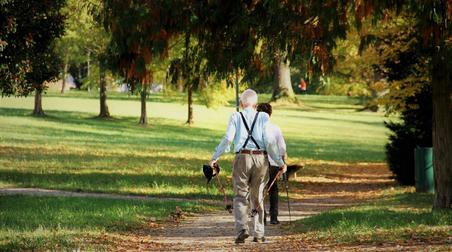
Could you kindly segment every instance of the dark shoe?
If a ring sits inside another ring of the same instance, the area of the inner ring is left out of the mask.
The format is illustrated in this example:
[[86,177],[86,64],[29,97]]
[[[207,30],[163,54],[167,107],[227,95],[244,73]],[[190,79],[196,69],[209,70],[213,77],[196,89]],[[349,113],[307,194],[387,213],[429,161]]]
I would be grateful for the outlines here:
[[265,237],[260,238],[254,237],[253,242],[265,242],[266,241]]
[[280,222],[276,219],[272,219],[271,221],[270,219],[270,224],[275,225],[280,224]]
[[240,232],[237,237],[235,241],[236,244],[243,243],[245,242],[245,238],[246,240],[249,236],[248,232],[245,229],[241,231]]

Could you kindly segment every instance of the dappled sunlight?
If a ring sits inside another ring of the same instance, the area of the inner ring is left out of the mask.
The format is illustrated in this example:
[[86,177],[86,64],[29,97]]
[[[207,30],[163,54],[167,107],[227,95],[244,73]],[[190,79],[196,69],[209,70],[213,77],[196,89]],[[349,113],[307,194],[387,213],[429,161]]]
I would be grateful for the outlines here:
[[[43,118],[28,117],[29,100],[10,98],[0,100],[2,121],[0,128],[9,134],[1,135],[3,141],[0,145],[0,179],[4,185],[30,187],[37,187],[80,191],[105,192],[127,194],[174,195],[178,197],[217,197],[220,193],[216,187],[206,188],[200,167],[210,159],[211,153],[220,140],[230,113],[229,108],[221,108],[225,113],[203,108],[203,115],[193,127],[187,127],[172,118],[171,109],[166,115],[152,120],[150,126],[145,128],[137,125],[134,117],[118,117],[107,121],[93,118],[96,107],[87,106],[93,101],[81,98],[65,98],[66,104],[60,105],[62,98],[48,97],[48,116]],[[299,163],[307,163],[308,167],[318,162],[322,164],[342,164],[349,161],[353,163],[368,158],[373,161],[382,152],[373,141],[357,147],[353,139],[348,139],[341,136],[331,137],[334,130],[321,128],[329,126],[314,117],[310,119],[303,117],[303,112],[281,110],[279,115],[275,115],[275,121],[282,120],[281,125],[286,136],[290,160]],[[223,168],[223,178],[227,184],[228,193],[232,195],[230,174],[233,155],[227,155],[220,163]],[[167,111],[168,107],[183,108],[179,105],[169,103],[151,104]],[[136,101],[113,100],[125,109]],[[369,127],[369,135],[374,136],[370,128],[377,127],[370,124],[364,124],[356,127]],[[84,100],[84,109],[70,104]],[[209,125],[215,125],[214,130],[199,126],[205,122]],[[221,118],[211,117],[212,114],[221,114]],[[356,121],[361,115],[353,115]],[[380,117],[371,120],[381,121]],[[346,125],[336,125],[340,127],[349,127]],[[295,117],[286,117],[288,113]],[[308,128],[317,130],[309,132]],[[156,115],[151,112],[151,118]],[[317,117],[324,117],[317,113]]]
[[307,162],[306,167],[297,172],[297,176],[293,180],[291,190],[292,194],[291,197],[300,200],[301,204],[305,203],[313,207],[319,207],[323,202],[327,201],[330,207],[346,206],[381,197],[387,190],[393,188],[396,184],[391,174],[385,164],[378,163],[354,164],[348,164],[316,161],[318,162]]

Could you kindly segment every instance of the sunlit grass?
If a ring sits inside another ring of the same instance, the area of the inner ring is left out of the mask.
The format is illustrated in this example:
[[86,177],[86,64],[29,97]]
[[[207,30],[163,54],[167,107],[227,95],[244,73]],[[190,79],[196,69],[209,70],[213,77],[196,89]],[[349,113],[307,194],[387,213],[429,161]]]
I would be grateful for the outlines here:
[[[221,193],[213,186],[207,188],[201,170],[202,164],[206,163],[223,135],[229,116],[235,110],[232,106],[208,109],[199,103],[195,103],[195,125],[185,126],[186,112],[185,97],[153,95],[148,99],[149,125],[145,127],[138,125],[140,104],[137,97],[113,93],[109,94],[108,105],[113,118],[109,120],[95,119],[99,105],[96,93],[70,92],[62,96],[53,92],[44,97],[43,104],[47,117],[39,118],[30,116],[33,105],[33,98],[0,98],[0,187],[34,187],[64,190],[179,197],[184,198],[219,198]],[[210,207],[185,202],[159,201],[146,202],[134,201],[48,197],[1,196],[0,201],[0,250],[19,250],[76,248],[83,244],[83,235],[95,238],[105,232],[118,232],[138,228],[151,216],[162,220],[178,205],[188,212],[204,211]],[[362,107],[359,99],[346,97],[299,96],[300,105],[276,104],[272,120],[282,128],[288,146],[289,162],[305,162],[319,166],[323,163],[383,162],[384,158],[383,148],[387,137],[383,123],[384,117],[381,113],[357,112]],[[230,181],[232,154],[228,154],[221,161],[223,181]],[[304,172],[316,174],[319,169],[307,168]],[[262,95],[261,101],[268,100],[269,95]],[[232,193],[228,184],[228,194]]]
[[[186,107],[182,102],[164,102],[165,96],[151,95],[148,105],[150,126],[145,127],[138,125],[139,101],[125,94],[114,94],[108,102],[113,119],[109,120],[94,119],[98,109],[98,101],[93,94],[71,93],[61,97],[53,93],[43,99],[48,116],[44,118],[30,117],[30,110],[33,105],[33,98],[0,98],[0,185],[20,187],[35,187],[70,190],[185,197],[209,197],[220,194],[215,188],[207,189],[201,171],[202,164],[206,163],[222,136],[230,114],[234,111],[234,107],[222,107],[216,110],[195,104],[195,124],[190,127],[185,125]],[[289,161],[302,162],[307,160],[343,162],[380,162],[384,160],[383,147],[386,140],[386,131],[381,114],[355,111],[360,106],[358,99],[345,97],[299,96],[302,105],[295,106],[277,105],[272,120],[282,127],[288,147]],[[225,174],[230,175],[232,155],[228,154],[220,161]],[[340,109],[347,105],[351,109]],[[268,99],[265,94],[261,100]]]
[[452,236],[452,211],[432,211],[433,194],[425,194],[413,193],[411,189],[399,188],[394,190],[387,190],[381,199],[373,202],[369,202],[355,207],[334,210],[323,213],[297,221],[292,227],[292,229],[302,234],[303,239],[306,241],[314,240],[327,243],[362,244],[406,243],[420,242],[429,244],[430,242],[439,241],[443,243],[447,238]]
[[[0,196],[0,251],[17,250],[39,250],[48,249],[53,250],[85,248],[92,246],[83,241],[83,238],[99,239],[101,235],[107,232],[129,232],[143,227],[146,223],[166,220],[171,212],[178,206],[185,212],[194,212],[205,211],[213,208],[208,205],[203,205],[187,202],[159,201],[120,200],[106,199],[52,197],[9,196]],[[105,244],[101,243],[93,247],[96,249]]]

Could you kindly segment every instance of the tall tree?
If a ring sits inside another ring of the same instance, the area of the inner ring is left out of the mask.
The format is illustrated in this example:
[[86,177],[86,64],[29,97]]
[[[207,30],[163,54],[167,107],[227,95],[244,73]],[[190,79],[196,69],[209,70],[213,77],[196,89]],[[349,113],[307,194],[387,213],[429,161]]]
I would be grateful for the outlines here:
[[130,82],[138,82],[141,87],[141,109],[140,124],[147,124],[146,99],[147,93],[152,80],[152,71],[151,67],[152,59],[159,56],[163,58],[167,56],[169,41],[181,30],[182,24],[176,20],[181,17],[181,11],[183,7],[183,1],[170,1],[158,0],[154,1],[108,0],[103,0],[103,5],[102,18],[106,28],[112,35],[110,46],[111,54],[111,63],[116,70],[125,77]]
[[85,51],[86,38],[87,33],[82,32],[87,29],[88,22],[86,22],[86,15],[81,7],[80,2],[73,0],[68,0],[61,13],[66,17],[65,33],[61,38],[57,39],[55,49],[63,61],[61,93],[64,93],[66,88],[66,80],[70,65],[80,66],[82,64],[87,61],[87,54]]
[[[311,76],[325,72],[332,66],[333,58],[329,53],[334,47],[336,38],[345,38],[348,23],[346,15],[348,8],[347,1],[285,1],[271,0],[269,1],[207,1],[204,8],[209,9],[209,15],[203,15],[200,23],[202,28],[198,38],[204,54],[208,61],[209,70],[217,72],[224,75],[232,69],[239,69],[247,70],[264,69],[260,67],[269,61],[264,60],[269,54],[273,55],[275,79],[273,96],[275,100],[280,97],[294,96],[290,81],[289,62],[293,62],[298,58],[305,58],[306,66]],[[266,50],[260,50],[263,43]]]
[[[98,2],[94,2],[87,0],[79,1],[73,0],[69,0],[63,11],[67,17],[67,22],[65,36],[58,40],[58,52],[64,60],[64,69],[70,64],[76,65],[80,67],[86,64],[87,68],[87,75],[86,79],[91,80],[90,75],[89,77],[91,64],[96,64],[99,74],[97,77],[96,85],[99,86],[99,93],[100,111],[98,117],[103,118],[109,118],[110,115],[107,103],[107,85],[105,75],[106,77],[108,45],[110,36],[97,20],[100,14],[101,6]],[[64,90],[64,86],[65,80],[63,76],[63,82],[62,93]],[[64,77],[66,70],[63,71]]]
[[440,0],[422,1],[418,0],[406,1],[370,1],[357,1],[355,7],[358,18],[359,17],[358,21],[367,16],[372,16],[376,19],[380,19],[385,18],[385,10],[390,9],[394,9],[399,10],[403,9],[414,16],[416,20],[416,28],[419,34],[422,34],[424,46],[432,48],[430,73],[433,96],[433,155],[435,179],[435,195],[434,208],[452,208],[452,119],[451,115],[452,111],[452,66],[448,63],[452,58],[452,2],[449,0]]
[[208,73],[205,68],[205,63],[203,59],[198,57],[201,55],[198,53],[199,48],[198,43],[192,39],[190,32],[186,32],[184,36],[184,47],[182,55],[173,59],[170,64],[167,74],[167,78],[170,79],[170,83],[177,86],[182,82],[183,86],[187,93],[187,119],[186,123],[190,125],[194,122],[193,107],[193,93],[198,90],[202,86],[206,87],[206,81],[208,78]]
[[62,64],[61,59],[54,52],[53,48],[47,48],[47,50],[43,52],[36,53],[32,65],[32,70],[26,74],[26,81],[33,85],[35,92],[34,109],[32,114],[35,116],[43,116],[45,115],[44,111],[42,107],[42,94],[46,89],[45,82],[56,81],[58,78]]
[[285,52],[276,52],[274,56],[274,79],[272,96],[272,100],[276,100],[284,98],[294,99],[294,94],[292,86],[291,74],[290,67],[290,61],[287,57]]
[[57,57],[52,51],[55,39],[59,37],[63,34],[64,22],[64,18],[60,11],[64,4],[64,0],[47,1],[10,0],[12,1],[0,1],[1,7],[0,17],[2,26],[1,30],[2,42],[3,47],[0,55],[1,75],[0,87],[2,94],[11,95],[28,95],[31,91],[35,91],[35,102],[34,115],[43,115],[42,104],[42,92],[46,89],[45,82],[53,80],[58,76],[58,72],[59,62]]
[[[419,15],[419,19],[423,22],[424,29],[430,29],[430,33],[432,44],[434,49],[432,59],[432,70],[433,104],[433,140],[434,156],[435,178],[436,187],[434,208],[447,208],[452,209],[452,110],[452,66],[450,62],[452,59],[452,1],[440,0],[442,1],[432,1],[429,12]],[[419,1],[418,5],[428,5],[423,1]]]

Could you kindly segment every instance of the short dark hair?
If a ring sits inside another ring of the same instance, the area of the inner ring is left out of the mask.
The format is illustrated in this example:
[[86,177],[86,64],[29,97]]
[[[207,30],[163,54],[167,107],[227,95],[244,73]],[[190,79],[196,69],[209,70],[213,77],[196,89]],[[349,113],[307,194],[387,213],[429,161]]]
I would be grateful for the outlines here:
[[257,111],[262,112],[264,112],[267,113],[270,117],[272,113],[272,108],[271,104],[267,103],[259,103],[257,107]]

